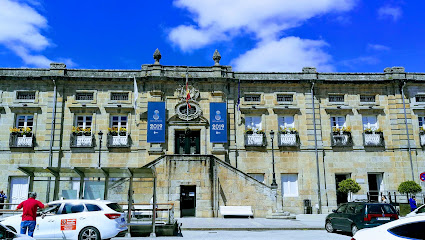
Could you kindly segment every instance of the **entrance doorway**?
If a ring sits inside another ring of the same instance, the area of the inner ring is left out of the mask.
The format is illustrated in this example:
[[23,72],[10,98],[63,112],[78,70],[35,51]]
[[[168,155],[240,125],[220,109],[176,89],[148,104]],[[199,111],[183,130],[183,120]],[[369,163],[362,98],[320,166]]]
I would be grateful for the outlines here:
[[175,134],[176,138],[175,139],[175,153],[178,154],[200,154],[200,131],[195,131],[188,130],[184,131],[176,131]]
[[383,192],[383,174],[381,173],[369,173],[368,176],[369,194],[369,201],[376,201],[376,203],[379,199],[379,195],[382,190]]
[[[28,187],[29,189],[28,177],[11,177],[10,180],[10,203],[18,204],[27,199],[28,197]],[[12,208],[13,209],[17,207],[17,205],[13,205]]]
[[196,186],[189,186],[181,185],[180,194],[180,201],[181,217],[195,217],[196,207]]
[[338,186],[340,182],[349,178],[350,178],[350,174],[335,174],[335,180],[336,186],[337,192],[336,190],[337,203],[338,207],[341,203],[345,203],[348,202],[348,195],[349,194],[338,191],[339,186]]

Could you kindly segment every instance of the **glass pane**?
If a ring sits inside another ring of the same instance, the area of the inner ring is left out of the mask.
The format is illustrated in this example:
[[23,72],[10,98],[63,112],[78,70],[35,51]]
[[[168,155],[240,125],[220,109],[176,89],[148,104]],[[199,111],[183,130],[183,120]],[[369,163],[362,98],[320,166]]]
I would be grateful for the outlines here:
[[418,117],[419,123],[419,127],[423,127],[424,119],[424,117],[422,116],[420,117]]

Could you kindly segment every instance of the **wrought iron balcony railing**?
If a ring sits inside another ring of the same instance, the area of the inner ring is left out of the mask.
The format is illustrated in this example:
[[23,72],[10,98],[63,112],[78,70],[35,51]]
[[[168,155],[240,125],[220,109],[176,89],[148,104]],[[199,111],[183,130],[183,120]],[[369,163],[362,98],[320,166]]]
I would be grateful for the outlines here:
[[108,148],[115,147],[130,147],[130,139],[131,141],[130,135],[113,135],[109,133],[107,135],[107,146]]
[[425,146],[425,132],[420,132],[419,136],[420,138],[420,144],[422,147]]
[[373,147],[383,147],[385,146],[383,132],[376,132],[366,133],[367,132],[363,133],[364,142],[364,146]]
[[264,133],[245,133],[245,146],[248,147],[263,147],[267,145],[266,141],[266,137]]
[[12,148],[30,148],[34,147],[35,138],[34,134],[29,135],[25,136],[26,135],[20,135],[12,133],[10,135],[9,143],[9,147]]
[[298,132],[294,133],[283,133],[279,132],[278,135],[278,146],[281,147],[298,147],[300,144],[299,136]]
[[331,135],[331,141],[332,147],[348,147],[353,146],[353,142],[352,137],[350,132],[332,132]]
[[90,147],[88,148],[94,147],[95,139],[94,135],[93,134],[89,135],[79,135],[71,134],[70,141],[70,147],[76,147],[74,148],[85,147]]

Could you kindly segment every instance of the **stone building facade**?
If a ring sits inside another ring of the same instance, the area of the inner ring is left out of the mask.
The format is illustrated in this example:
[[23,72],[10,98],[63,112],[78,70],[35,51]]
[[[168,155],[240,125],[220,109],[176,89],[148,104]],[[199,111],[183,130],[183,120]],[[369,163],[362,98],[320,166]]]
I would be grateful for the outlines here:
[[[263,217],[280,212],[303,213],[305,200],[310,200],[314,211],[328,212],[342,202],[347,201],[347,197],[337,192],[337,182],[347,178],[355,179],[362,188],[355,197],[377,199],[379,194],[395,191],[401,182],[413,179],[420,184],[419,174],[425,171],[425,137],[422,126],[425,120],[425,73],[409,73],[400,67],[386,68],[383,73],[319,73],[313,68],[303,68],[301,72],[289,73],[254,72],[234,72],[230,66],[221,66],[216,53],[214,67],[162,66],[157,52],[154,64],[142,65],[141,70],[101,70],[69,69],[63,64],[52,63],[50,69],[18,69],[0,68],[0,190],[5,189],[13,201],[20,201],[29,189],[36,190],[43,201],[59,198],[102,198],[104,189],[108,189],[107,198],[122,202],[127,202],[129,179],[124,177],[112,177],[84,174],[96,169],[151,168],[155,170],[158,201],[175,203],[175,216],[218,217],[220,205],[237,206],[252,206],[255,217]],[[165,102],[165,140],[161,142],[148,142],[148,105],[152,102]],[[211,143],[211,120],[210,103],[226,103],[226,143]],[[150,202],[153,183],[137,178],[133,183],[135,202]],[[79,183],[82,177],[87,179],[80,189]]]

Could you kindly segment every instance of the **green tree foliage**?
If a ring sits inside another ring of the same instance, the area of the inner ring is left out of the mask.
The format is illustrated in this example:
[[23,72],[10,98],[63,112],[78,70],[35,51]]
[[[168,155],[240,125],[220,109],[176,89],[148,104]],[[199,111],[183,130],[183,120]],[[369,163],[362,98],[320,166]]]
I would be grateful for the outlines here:
[[338,185],[338,191],[344,193],[355,193],[359,192],[361,188],[359,184],[355,181],[352,179],[348,179],[341,181]]
[[398,192],[402,193],[402,194],[406,193],[407,194],[413,194],[421,192],[422,190],[421,186],[414,181],[405,181],[400,184],[398,188]]

